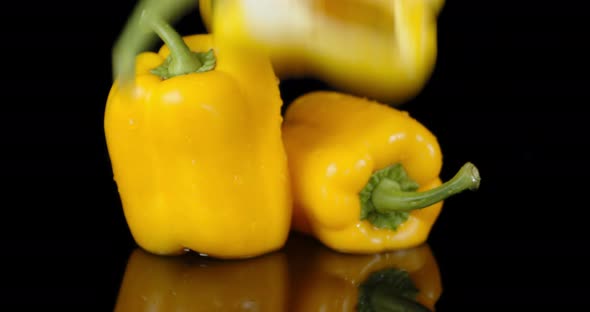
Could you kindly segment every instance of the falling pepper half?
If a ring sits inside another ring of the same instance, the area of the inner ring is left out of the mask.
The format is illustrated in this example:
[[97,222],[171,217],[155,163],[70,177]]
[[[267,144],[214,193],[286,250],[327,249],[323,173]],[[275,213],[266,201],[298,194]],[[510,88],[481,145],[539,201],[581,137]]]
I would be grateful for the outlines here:
[[277,79],[267,58],[230,45],[218,44],[212,35],[195,35],[182,38],[159,16],[145,11],[142,22],[159,35],[165,43],[158,53],[144,52],[137,56],[136,73],[131,83],[114,82],[107,101],[104,124],[107,144],[116,183],[128,225],[135,240],[143,249],[156,254],[178,254],[190,250],[221,258],[248,258],[282,248],[288,234],[291,212],[291,197],[285,151],[281,140],[282,106]]
[[294,201],[293,229],[316,237],[329,247],[342,252],[359,253],[371,253],[413,247],[424,243],[441,211],[444,199],[467,189],[475,190],[479,187],[480,177],[477,168],[472,163],[466,163],[453,178],[443,184],[439,176],[442,165],[442,154],[436,138],[430,131],[407,113],[380,103],[342,93],[323,91],[315,91],[301,96],[288,106],[283,125],[283,140],[288,155]]
[[418,94],[423,88],[432,74],[437,59],[437,17],[444,4],[443,0],[247,0],[225,1],[199,0],[199,9],[203,20],[210,32],[215,34],[220,40],[243,43],[268,54],[280,79],[305,77],[319,79],[342,91],[392,104],[403,103]]

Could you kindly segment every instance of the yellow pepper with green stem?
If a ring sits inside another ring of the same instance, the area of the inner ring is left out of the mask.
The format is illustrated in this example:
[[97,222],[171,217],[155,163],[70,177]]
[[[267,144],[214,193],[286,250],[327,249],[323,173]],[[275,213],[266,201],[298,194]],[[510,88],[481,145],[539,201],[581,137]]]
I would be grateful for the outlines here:
[[471,163],[466,163],[453,178],[443,184],[439,176],[442,165],[442,154],[436,138],[430,131],[407,113],[386,105],[342,93],[323,91],[315,91],[301,96],[288,106],[283,125],[283,141],[287,152],[294,200],[293,229],[316,237],[330,248],[343,252],[358,253],[369,253],[414,247],[425,242],[442,208],[444,199],[467,189],[477,190],[481,181],[477,168]]
[[285,151],[281,141],[282,105],[277,81],[268,58],[236,46],[220,44],[210,35],[195,35],[182,38],[162,19],[146,11],[143,23],[158,33],[165,43],[158,53],[146,52],[138,54],[134,79],[123,84],[115,82],[108,97],[104,123],[107,144],[116,183],[128,225],[135,240],[144,249],[156,254],[180,254],[189,249],[218,258],[243,258],[256,256],[282,248],[288,235],[291,212],[291,197]]

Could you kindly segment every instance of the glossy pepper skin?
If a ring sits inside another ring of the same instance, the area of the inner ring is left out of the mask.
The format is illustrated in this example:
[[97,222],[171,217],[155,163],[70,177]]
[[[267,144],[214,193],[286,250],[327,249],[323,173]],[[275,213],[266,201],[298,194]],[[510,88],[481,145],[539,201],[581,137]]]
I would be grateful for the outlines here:
[[[184,37],[176,36],[175,46],[187,47],[194,52],[211,52],[216,62],[213,69],[176,75],[166,80],[152,71],[164,63],[168,56],[175,60],[168,43],[157,53],[145,52],[138,55],[133,83],[127,83],[123,87],[115,81],[108,97],[104,122],[107,144],[116,183],[128,225],[138,245],[155,254],[179,254],[188,249],[220,258],[248,258],[282,248],[288,234],[291,214],[291,197],[285,151],[281,139],[281,101],[277,80],[268,59],[235,46],[219,45],[211,35],[195,35]],[[168,27],[160,19],[158,27]]]
[[[350,95],[326,91],[316,91],[299,96],[287,109],[283,126],[283,140],[288,155],[294,201],[293,230],[314,236],[330,248],[343,252],[356,253],[372,253],[418,246],[426,241],[433,225],[441,212],[443,204],[441,195],[448,196],[467,188],[476,189],[479,185],[479,174],[476,168],[470,164],[466,165],[455,178],[443,185],[439,175],[442,165],[442,153],[436,138],[430,131],[407,113],[389,106]],[[400,164],[409,178],[399,183],[397,191],[388,189],[391,179],[383,179],[381,184],[375,185],[374,180],[377,173]],[[414,207],[419,201],[412,199],[397,203],[396,199],[410,194],[418,196],[437,192],[436,196],[420,199],[421,207]],[[395,205],[402,205],[400,211],[387,207],[393,199]],[[368,203],[379,208],[369,213],[364,209]],[[364,195],[368,185],[372,185],[370,191]],[[364,205],[361,200],[363,196],[368,197]]]
[[156,311],[160,312],[175,311],[287,311],[288,281],[287,259],[284,253],[275,252],[251,259],[239,261],[225,261],[189,254],[178,257],[169,257],[157,256],[140,249],[137,249],[130,255],[120,287],[114,311],[119,312],[135,311],[140,312]]
[[[290,311],[312,312],[321,311],[435,311],[435,306],[443,292],[439,267],[429,246],[425,244],[412,248],[378,254],[364,255],[343,254],[331,250],[311,239],[300,235],[292,235],[287,244],[285,250],[289,260],[290,292],[289,303]],[[366,283],[371,277],[384,272],[396,274],[399,278],[394,285],[383,283],[371,289]],[[392,286],[404,282],[414,290],[413,296],[404,300],[395,297],[403,291]],[[378,309],[377,305],[395,305],[395,309]]]
[[314,77],[346,92],[394,104],[403,103],[420,92],[430,77],[436,62],[437,54],[437,17],[444,4],[444,0],[299,0],[295,1],[273,0],[247,0],[225,1],[199,0],[200,13],[205,24],[220,40],[243,43],[265,52],[270,56],[277,74],[281,78]]

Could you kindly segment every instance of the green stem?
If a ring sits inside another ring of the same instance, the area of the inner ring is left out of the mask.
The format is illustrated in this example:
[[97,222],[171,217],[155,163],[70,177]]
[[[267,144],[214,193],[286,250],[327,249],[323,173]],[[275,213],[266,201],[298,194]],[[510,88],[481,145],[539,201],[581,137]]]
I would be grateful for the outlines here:
[[400,191],[399,183],[391,179],[382,179],[372,192],[371,199],[376,210],[382,213],[394,211],[408,211],[423,208],[429,206],[453,195],[468,189],[475,190],[479,188],[480,178],[478,170],[473,164],[468,162],[463,166],[453,178],[436,188],[422,192],[414,192]]
[[168,71],[171,76],[181,75],[195,72],[199,70],[203,65],[199,59],[190,49],[186,44],[181,36],[166,22],[156,14],[150,14],[149,11],[145,11],[142,17],[142,20],[147,23],[164,42],[170,50],[171,60],[168,66]]
[[175,22],[188,12],[196,8],[198,1],[192,0],[140,0],[133,10],[113,47],[112,56],[112,62],[113,80],[120,79],[122,83],[129,82],[133,80],[135,65],[135,58],[137,54],[146,50],[156,43],[157,35],[156,37],[148,26],[148,30],[142,23],[144,12],[148,11],[158,15],[161,19],[171,23]]

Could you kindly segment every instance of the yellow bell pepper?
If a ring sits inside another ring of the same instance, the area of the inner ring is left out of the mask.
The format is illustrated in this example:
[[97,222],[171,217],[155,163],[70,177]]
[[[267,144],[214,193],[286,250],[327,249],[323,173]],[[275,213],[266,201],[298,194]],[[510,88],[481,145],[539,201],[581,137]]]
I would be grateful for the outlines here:
[[145,14],[143,22],[153,28],[166,43],[158,53],[144,52],[137,56],[136,73],[132,83],[114,83],[107,100],[104,124],[108,150],[116,183],[128,225],[138,245],[150,252],[158,254],[180,254],[188,249],[220,258],[239,258],[252,257],[281,248],[288,236],[291,213],[291,197],[285,151],[281,140],[282,106],[277,79],[267,58],[235,46],[220,44],[210,35],[195,35],[182,38],[163,20],[152,14]]
[[292,235],[285,248],[289,260],[290,292],[290,311],[408,311],[435,311],[435,306],[442,293],[442,286],[439,268],[435,258],[429,246],[425,244],[409,249],[378,254],[364,255],[354,255],[338,253],[328,249],[303,236]]
[[471,163],[465,164],[455,177],[443,184],[439,176],[442,165],[442,154],[436,138],[429,130],[405,112],[386,105],[342,93],[323,91],[315,91],[301,96],[288,106],[283,125],[283,141],[288,155],[294,201],[293,230],[315,236],[327,246],[342,252],[359,253],[379,252],[416,246],[425,242],[442,208],[443,199],[467,189],[475,190],[479,187],[480,177],[477,168]]
[[292,1],[270,0],[257,0],[225,1],[199,0],[200,13],[206,26],[220,40],[250,45],[260,51],[265,51],[270,56],[278,76],[282,79],[288,78],[309,77],[317,78],[343,91],[393,104],[404,102],[418,94],[427,82],[435,66],[437,54],[437,17],[443,5],[444,0],[302,0]]
[[286,254],[278,252],[240,261],[221,261],[189,254],[178,257],[164,257],[151,254],[136,248],[129,258],[114,308],[114,312],[143,311],[262,311],[287,311],[288,287],[288,271]]

